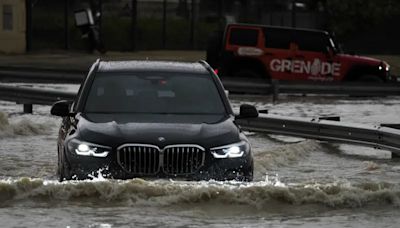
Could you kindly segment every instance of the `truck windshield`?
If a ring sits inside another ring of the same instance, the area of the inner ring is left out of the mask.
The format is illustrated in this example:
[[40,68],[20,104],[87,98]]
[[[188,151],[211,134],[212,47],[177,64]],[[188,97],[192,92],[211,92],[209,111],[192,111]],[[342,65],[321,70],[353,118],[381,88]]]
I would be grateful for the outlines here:
[[215,83],[209,75],[204,74],[162,73],[141,73],[97,73],[90,90],[87,98],[84,110],[85,113],[126,113],[149,114],[180,114],[213,115],[226,114],[226,110]]

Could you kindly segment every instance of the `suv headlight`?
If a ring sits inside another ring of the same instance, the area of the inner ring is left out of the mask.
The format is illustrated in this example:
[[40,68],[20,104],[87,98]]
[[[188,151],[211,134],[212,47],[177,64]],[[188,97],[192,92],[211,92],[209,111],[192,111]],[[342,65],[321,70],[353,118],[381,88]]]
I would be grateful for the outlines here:
[[241,141],[241,142],[236,143],[218,147],[212,148],[210,150],[214,158],[237,158],[242,157],[247,153],[248,153],[250,148],[249,144],[245,141]]
[[78,155],[83,156],[104,157],[107,157],[110,151],[111,151],[111,147],[104,146],[87,142],[82,141],[75,139],[73,139],[68,142],[68,149],[70,152],[74,152]]

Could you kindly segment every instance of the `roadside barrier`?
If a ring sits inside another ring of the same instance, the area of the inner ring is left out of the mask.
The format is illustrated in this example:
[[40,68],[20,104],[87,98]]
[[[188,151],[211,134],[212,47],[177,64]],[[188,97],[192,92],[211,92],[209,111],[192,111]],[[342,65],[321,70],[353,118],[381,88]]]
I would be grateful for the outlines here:
[[[235,121],[245,130],[264,133],[286,135],[320,140],[325,141],[336,142],[361,145],[376,148],[390,150],[394,156],[400,156],[400,134],[399,125],[386,124],[379,126],[371,126],[359,124],[338,122],[338,118],[313,119],[303,118],[285,117],[261,113],[258,118],[238,119]],[[73,100],[77,93],[69,92],[64,92],[52,90],[39,89],[4,85],[0,85],[0,100],[12,101],[20,104],[24,104],[24,112],[32,112],[32,104],[50,105],[59,100]]]
[[290,117],[285,117],[267,114],[259,114],[259,118],[241,119],[237,120],[237,123],[245,130],[264,133],[285,135],[306,138],[315,139],[325,141],[359,145],[380,149],[390,150],[395,156],[400,156],[400,131],[397,125],[392,126],[395,128],[385,126],[391,126],[390,124],[386,124],[377,126],[372,126],[363,124],[345,123],[330,120],[320,119],[314,119]]
[[21,87],[5,85],[0,85],[0,100],[15,102],[18,104],[23,104],[25,113],[32,113],[32,104],[50,105],[59,100],[73,100],[77,93],[69,92],[64,92],[60,91],[39,89],[33,88]]
[[[266,81],[261,79],[250,79],[225,77],[221,79],[225,89],[231,93],[272,95],[274,100],[278,100],[280,94],[309,94],[332,95],[368,96],[379,96],[400,95],[400,83],[369,83],[349,82],[345,83],[331,82],[317,83],[319,82],[310,83],[298,82],[283,82],[274,80],[270,83],[266,83]],[[85,73],[81,71],[73,70],[68,71],[64,70],[62,71],[54,69],[44,69],[5,67],[0,67],[0,82],[23,82],[46,83],[61,83],[80,84],[85,77]]]
[[396,96],[400,95],[400,83],[371,83],[349,82],[345,83],[331,82],[318,83],[318,82],[311,83],[297,82],[282,82],[273,80],[270,84],[268,84],[262,81],[252,81],[240,79],[223,79],[222,81],[226,90],[227,90],[231,93],[258,94],[269,94],[273,95],[273,100],[278,100],[279,94],[308,94],[331,95],[369,96],[387,96],[391,95]]
[[0,82],[22,82],[45,83],[57,83],[76,84],[80,84],[85,77],[85,72],[81,71],[73,70],[69,71],[63,70],[62,71],[54,69],[38,69],[26,67],[21,68],[9,67],[0,67]]

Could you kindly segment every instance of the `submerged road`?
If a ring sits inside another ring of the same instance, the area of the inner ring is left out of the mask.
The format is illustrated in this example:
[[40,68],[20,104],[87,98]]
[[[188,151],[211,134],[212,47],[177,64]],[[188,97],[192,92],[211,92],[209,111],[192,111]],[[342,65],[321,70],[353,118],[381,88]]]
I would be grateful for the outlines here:
[[[56,138],[61,119],[49,115],[49,106],[34,106],[34,114],[21,114],[22,107],[6,101],[0,101],[0,218],[3,227],[129,227],[138,226],[189,227],[385,227],[397,227],[400,221],[400,164],[398,159],[390,159],[390,152],[361,147],[327,143],[299,138],[248,132],[255,157],[255,181],[251,183],[229,182],[192,182],[165,180],[148,180],[136,179],[121,181],[103,179],[101,175],[91,181],[74,181],[57,183],[55,173],[57,160],[56,147]],[[235,110],[242,103],[251,103],[276,115],[298,117],[341,116],[343,122],[349,122],[374,125],[383,122],[399,123],[400,103],[398,97],[364,98],[348,98],[283,96],[280,103],[273,104],[269,102],[269,98],[257,96],[230,96]]]

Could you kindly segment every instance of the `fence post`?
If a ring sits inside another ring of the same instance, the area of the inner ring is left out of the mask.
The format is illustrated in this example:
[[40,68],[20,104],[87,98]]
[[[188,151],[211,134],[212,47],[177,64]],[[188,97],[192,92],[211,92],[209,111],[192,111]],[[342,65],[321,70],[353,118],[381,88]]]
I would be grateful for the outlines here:
[[194,35],[195,27],[196,9],[196,0],[191,0],[191,16],[190,33],[190,44],[192,49],[196,48],[195,47],[195,33]]
[[97,9],[100,14],[100,17],[98,18],[99,22],[98,20],[99,32],[101,38],[102,36],[102,26],[103,10],[103,5],[102,0],[98,0],[98,9]]
[[272,101],[274,104],[278,101],[279,95],[279,81],[277,80],[271,80],[272,92]]
[[26,51],[28,52],[32,50],[32,9],[33,7],[32,2],[31,0],[27,0],[25,1],[26,7],[25,5],[26,9]]
[[69,0],[64,0],[64,47],[67,51],[69,48],[69,22],[68,18],[69,12]]
[[166,41],[167,37],[166,30],[167,11],[167,0],[163,0],[163,11],[162,28],[162,48],[165,49],[166,47]]
[[218,21],[219,25],[218,25],[219,27],[219,31],[223,31],[223,30],[225,27],[224,10],[224,0],[218,0],[218,13],[219,23]]
[[296,28],[296,0],[292,0],[292,10],[291,12],[292,16],[291,14],[292,23],[292,27],[295,28]]
[[33,105],[31,104],[23,104],[23,112],[27,114],[31,114],[33,111]]
[[136,37],[137,31],[136,33],[137,25],[137,0],[132,0],[131,5],[132,3],[131,14],[131,47],[132,51],[135,51],[136,49]]

